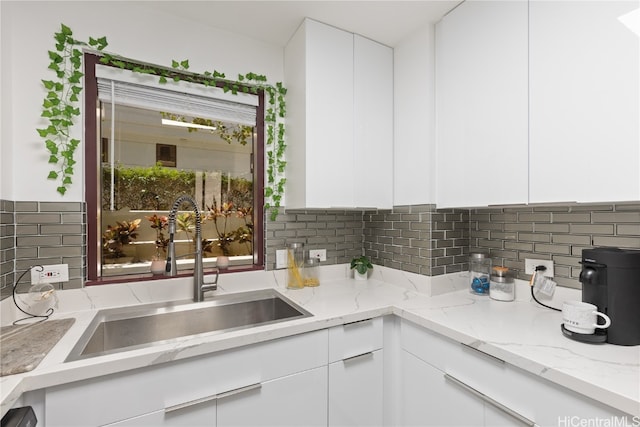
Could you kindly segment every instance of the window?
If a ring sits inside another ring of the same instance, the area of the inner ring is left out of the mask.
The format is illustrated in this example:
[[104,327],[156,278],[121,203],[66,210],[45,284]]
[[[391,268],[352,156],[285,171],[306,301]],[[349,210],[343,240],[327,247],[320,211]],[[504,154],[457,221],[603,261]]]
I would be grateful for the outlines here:
[[[168,234],[166,218],[176,198],[186,193],[197,201],[203,222],[202,229],[205,268],[214,266],[219,256],[228,256],[232,269],[263,268],[263,210],[264,118],[263,95],[232,95],[215,88],[186,83],[159,85],[157,78],[99,64],[97,56],[86,54],[85,59],[85,141],[96,141],[86,146],[86,180],[88,260],[88,282],[150,277],[151,261],[165,258]],[[194,216],[190,210],[178,212],[176,244],[180,270],[190,270],[192,266]],[[95,108],[96,114],[88,114]]]

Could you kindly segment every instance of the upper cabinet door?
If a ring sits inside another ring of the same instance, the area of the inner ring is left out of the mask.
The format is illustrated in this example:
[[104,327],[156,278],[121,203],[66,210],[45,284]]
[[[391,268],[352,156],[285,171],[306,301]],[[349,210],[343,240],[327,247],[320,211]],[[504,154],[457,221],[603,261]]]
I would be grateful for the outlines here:
[[588,202],[640,200],[640,102],[639,37],[623,24],[619,18],[640,7],[639,1],[530,1],[530,104],[530,202],[573,201]]
[[285,48],[285,82],[288,89],[287,102],[287,171],[286,206],[290,208],[373,207],[392,207],[393,94],[393,54],[390,48],[348,32],[306,18]]
[[391,208],[393,204],[393,54],[393,49],[355,34],[354,39],[354,170],[355,174],[354,191],[354,206],[361,207]]
[[438,207],[486,206],[492,204],[526,203],[528,186],[528,79],[527,36],[528,6],[526,1],[472,1],[468,0],[453,10],[438,23],[436,29],[436,200]]

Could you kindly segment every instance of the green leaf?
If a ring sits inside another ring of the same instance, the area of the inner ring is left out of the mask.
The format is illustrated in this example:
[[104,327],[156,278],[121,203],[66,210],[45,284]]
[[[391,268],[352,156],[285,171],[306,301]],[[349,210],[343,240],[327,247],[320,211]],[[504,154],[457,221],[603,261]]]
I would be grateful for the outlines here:
[[54,155],[58,153],[58,147],[54,141],[50,140],[46,140],[45,143],[46,147],[50,152],[50,153]]
[[64,173],[68,175],[73,175],[74,171],[72,167],[68,167],[64,169]]
[[48,177],[46,178],[51,179],[57,179],[58,177],[58,173],[54,171],[50,171]]
[[48,163],[55,164],[57,164],[59,160],[57,156],[53,155],[52,154],[49,158]]
[[63,24],[61,24],[61,33],[66,36],[69,36],[73,34],[71,28]]
[[64,61],[63,57],[56,52],[52,51],[48,51],[49,57],[53,62],[53,63],[58,64]]
[[171,65],[173,69],[174,67],[174,69],[179,67],[179,65],[180,65],[178,61],[174,60],[172,60],[172,64]]
[[68,185],[72,183],[72,181],[71,177],[67,176],[65,176],[62,183],[65,185]]
[[160,76],[159,79],[159,83],[164,84],[168,83],[167,82],[167,80],[165,76]]
[[75,69],[79,69],[81,66],[81,59],[76,57],[73,57],[69,59],[69,62],[73,65]]
[[49,90],[52,90],[56,86],[54,82],[50,80],[42,80],[42,82],[45,88]]
[[45,137],[49,134],[49,130],[47,129],[36,129],[40,136],[41,137]]
[[81,72],[76,70],[76,71],[73,72],[71,76],[69,76],[68,81],[71,83],[80,83],[81,80],[80,80],[83,76],[84,74]]
[[180,62],[180,65],[185,69],[189,69],[189,60],[184,60]]
[[60,187],[57,187],[57,191],[61,194],[63,195],[65,194],[67,190],[66,187],[62,186],[58,186]]

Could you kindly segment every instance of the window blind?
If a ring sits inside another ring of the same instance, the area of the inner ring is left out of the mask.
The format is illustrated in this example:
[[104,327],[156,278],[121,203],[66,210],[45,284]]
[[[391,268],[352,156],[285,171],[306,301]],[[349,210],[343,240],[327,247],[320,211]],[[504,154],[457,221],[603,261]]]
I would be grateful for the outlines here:
[[257,95],[243,93],[235,95],[228,93],[224,93],[223,89],[183,82],[170,82],[165,85],[158,84],[156,76],[138,75],[128,70],[121,70],[113,67],[97,66],[96,73],[98,84],[98,97],[101,101],[194,117],[217,120],[251,126],[255,126],[258,101]]

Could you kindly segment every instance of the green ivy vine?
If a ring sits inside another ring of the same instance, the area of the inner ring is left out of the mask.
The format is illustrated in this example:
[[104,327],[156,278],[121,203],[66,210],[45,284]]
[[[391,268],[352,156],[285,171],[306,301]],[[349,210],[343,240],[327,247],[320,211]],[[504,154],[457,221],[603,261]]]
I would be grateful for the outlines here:
[[[88,44],[74,39],[70,28],[62,24],[60,31],[54,34],[55,43],[55,50],[48,50],[50,62],[48,68],[56,73],[56,80],[41,80],[47,92],[43,103],[41,117],[47,118],[49,123],[46,128],[36,129],[40,136],[45,139],[45,146],[49,153],[49,163],[55,165],[53,170],[49,172],[48,178],[61,180],[57,190],[60,194],[64,195],[71,184],[75,166],[74,154],[81,140],[70,137],[75,118],[80,115],[79,96],[82,90],[81,79],[84,73],[80,72],[82,61],[82,51],[77,47]],[[105,37],[98,39],[90,38],[88,45],[100,50],[107,46]]]
[[139,73],[158,76],[158,82],[162,84],[183,81],[222,88],[224,92],[258,94],[261,90],[266,94],[267,106],[265,113],[266,136],[265,151],[267,157],[265,191],[265,209],[270,210],[270,219],[275,220],[278,215],[286,181],[284,174],[286,163],[284,156],[286,145],[285,141],[286,89],[280,81],[274,85],[268,84],[265,76],[253,73],[239,74],[236,81],[227,79],[225,74],[215,70],[198,73],[189,72],[189,60],[173,60],[170,68],[149,64],[144,64],[102,51],[108,44],[106,37],[96,38],[90,37],[87,43],[74,39],[72,30],[62,23],[60,31],[54,34],[56,50],[48,52],[51,60],[49,68],[55,72],[56,79],[41,81],[48,92],[43,103],[43,110],[41,116],[49,119],[49,125],[45,128],[37,130],[41,137],[45,139],[45,145],[50,154],[49,162],[57,167],[49,173],[48,178],[61,180],[57,190],[63,196],[72,182],[71,176],[74,172],[74,153],[80,141],[71,137],[70,131],[74,124],[74,119],[80,115],[79,96],[82,90],[81,79],[84,75],[80,72],[82,61],[82,53],[78,46],[89,46],[101,52],[100,63]]

